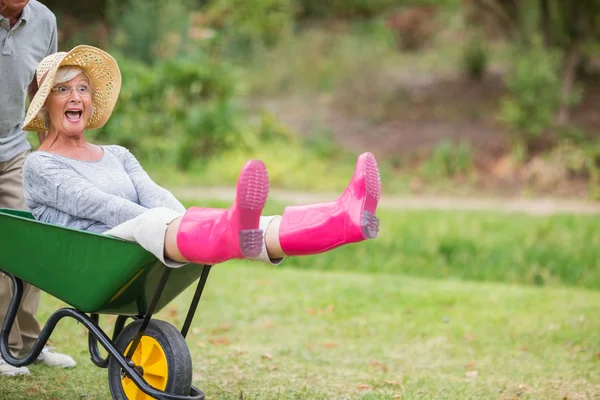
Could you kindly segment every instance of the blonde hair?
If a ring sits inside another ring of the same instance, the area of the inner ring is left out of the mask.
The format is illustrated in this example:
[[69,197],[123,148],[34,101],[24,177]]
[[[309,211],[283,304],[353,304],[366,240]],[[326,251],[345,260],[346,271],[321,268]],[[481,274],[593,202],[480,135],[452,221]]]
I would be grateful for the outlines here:
[[[82,68],[78,66],[62,66],[57,70],[54,81],[54,85],[61,83],[67,82],[79,75],[84,75],[88,82],[93,93],[94,88],[92,81],[89,76],[87,72]],[[46,127],[48,127],[50,121],[48,112],[44,105],[38,113],[38,117],[45,123]],[[92,104],[90,116],[94,113],[95,109]]]

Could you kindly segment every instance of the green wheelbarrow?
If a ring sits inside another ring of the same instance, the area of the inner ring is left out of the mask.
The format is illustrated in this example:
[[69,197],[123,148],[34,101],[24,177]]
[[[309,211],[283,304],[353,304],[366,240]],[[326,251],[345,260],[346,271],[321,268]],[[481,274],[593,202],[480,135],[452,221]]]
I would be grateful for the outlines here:
[[[137,244],[106,236],[53,225],[36,221],[29,212],[0,208],[0,271],[12,279],[13,293],[0,336],[0,352],[5,361],[14,366],[27,366],[36,360],[57,324],[64,317],[72,317],[88,329],[88,344],[91,360],[96,366],[108,369],[108,380],[113,399],[171,399],[204,400],[204,393],[192,385],[192,359],[185,340],[209,274],[211,266],[189,264],[177,269],[168,268]],[[10,353],[8,340],[23,294],[23,280],[72,306],[59,309],[50,316],[30,352],[19,359]],[[179,329],[165,321],[152,319],[153,314],[159,311],[188,287],[198,279],[198,284],[183,326]],[[112,340],[99,326],[99,314],[117,315]],[[109,353],[104,359],[99,352],[99,344]]]

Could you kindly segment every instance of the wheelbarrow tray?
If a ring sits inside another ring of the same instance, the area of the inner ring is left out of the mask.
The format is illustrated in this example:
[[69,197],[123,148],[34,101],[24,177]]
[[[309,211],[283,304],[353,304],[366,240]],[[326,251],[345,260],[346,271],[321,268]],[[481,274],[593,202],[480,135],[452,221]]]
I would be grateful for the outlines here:
[[[30,212],[0,208],[0,268],[54,296],[83,312],[126,315],[145,315],[165,266],[154,256],[137,244],[111,237],[36,221]],[[200,277],[202,269],[199,265],[189,264],[173,270],[154,311],[161,309]]]

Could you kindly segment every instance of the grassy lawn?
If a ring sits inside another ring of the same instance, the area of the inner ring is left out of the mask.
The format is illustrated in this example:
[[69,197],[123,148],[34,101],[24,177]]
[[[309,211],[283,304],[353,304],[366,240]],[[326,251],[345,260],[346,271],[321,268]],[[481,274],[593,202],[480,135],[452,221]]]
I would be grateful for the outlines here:
[[[383,211],[379,214],[383,222],[380,239],[313,257],[289,259],[279,268],[244,261],[230,262],[213,268],[201,305],[187,340],[194,360],[194,383],[212,399],[585,399],[600,398],[600,291],[600,271],[597,254],[600,243],[599,217],[558,215],[544,218],[522,215],[475,212]],[[92,365],[87,352],[87,332],[73,321],[62,320],[51,339],[51,345],[74,356],[79,364],[74,370],[56,370],[37,365],[31,366],[32,376],[0,380],[0,399],[110,399],[106,371]],[[192,287],[157,316],[180,327],[192,295]],[[44,294],[40,312],[42,322],[63,303]],[[283,205],[268,203],[267,213],[281,213]],[[101,324],[110,332],[112,317],[105,317]]]
[[290,260],[289,266],[330,270],[348,270],[405,274],[436,278],[451,277],[487,281],[501,281],[545,285],[567,284],[596,289],[600,289],[600,259],[597,252],[600,247],[600,216],[555,215],[544,218],[522,214],[510,215],[499,213],[458,211],[454,212],[432,211],[378,212],[382,222],[379,239],[357,246],[349,246],[326,254]]
[[[282,269],[245,262],[232,262],[214,268],[188,339],[194,362],[194,383],[205,391],[209,399],[429,399],[433,398],[472,399],[579,399],[600,397],[600,315],[597,311],[600,293],[571,288],[537,288],[514,285],[411,278],[400,275]],[[31,377],[0,380],[0,399],[110,399],[105,371],[94,367],[89,360],[84,329],[70,321],[61,323],[52,338],[56,347],[73,355],[79,363],[76,369],[64,371],[33,365]],[[188,291],[160,313],[159,317],[181,325],[192,293]],[[41,313],[43,319],[61,303],[44,295]]]

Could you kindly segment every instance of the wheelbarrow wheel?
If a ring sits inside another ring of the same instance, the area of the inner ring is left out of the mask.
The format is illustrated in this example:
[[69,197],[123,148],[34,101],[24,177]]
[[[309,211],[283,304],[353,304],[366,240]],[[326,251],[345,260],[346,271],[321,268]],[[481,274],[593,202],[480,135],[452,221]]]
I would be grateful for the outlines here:
[[[180,395],[188,395],[191,389],[192,381],[192,362],[190,353],[184,338],[176,328],[167,322],[151,319],[132,357],[133,362],[144,378],[152,387],[170,393]],[[148,400],[153,399],[141,391],[138,387],[129,377],[122,373],[122,369],[116,361],[111,357],[109,361],[108,370],[109,387],[114,400]],[[135,337],[143,321],[139,320],[127,325],[116,339],[115,346],[121,353],[126,354]]]

